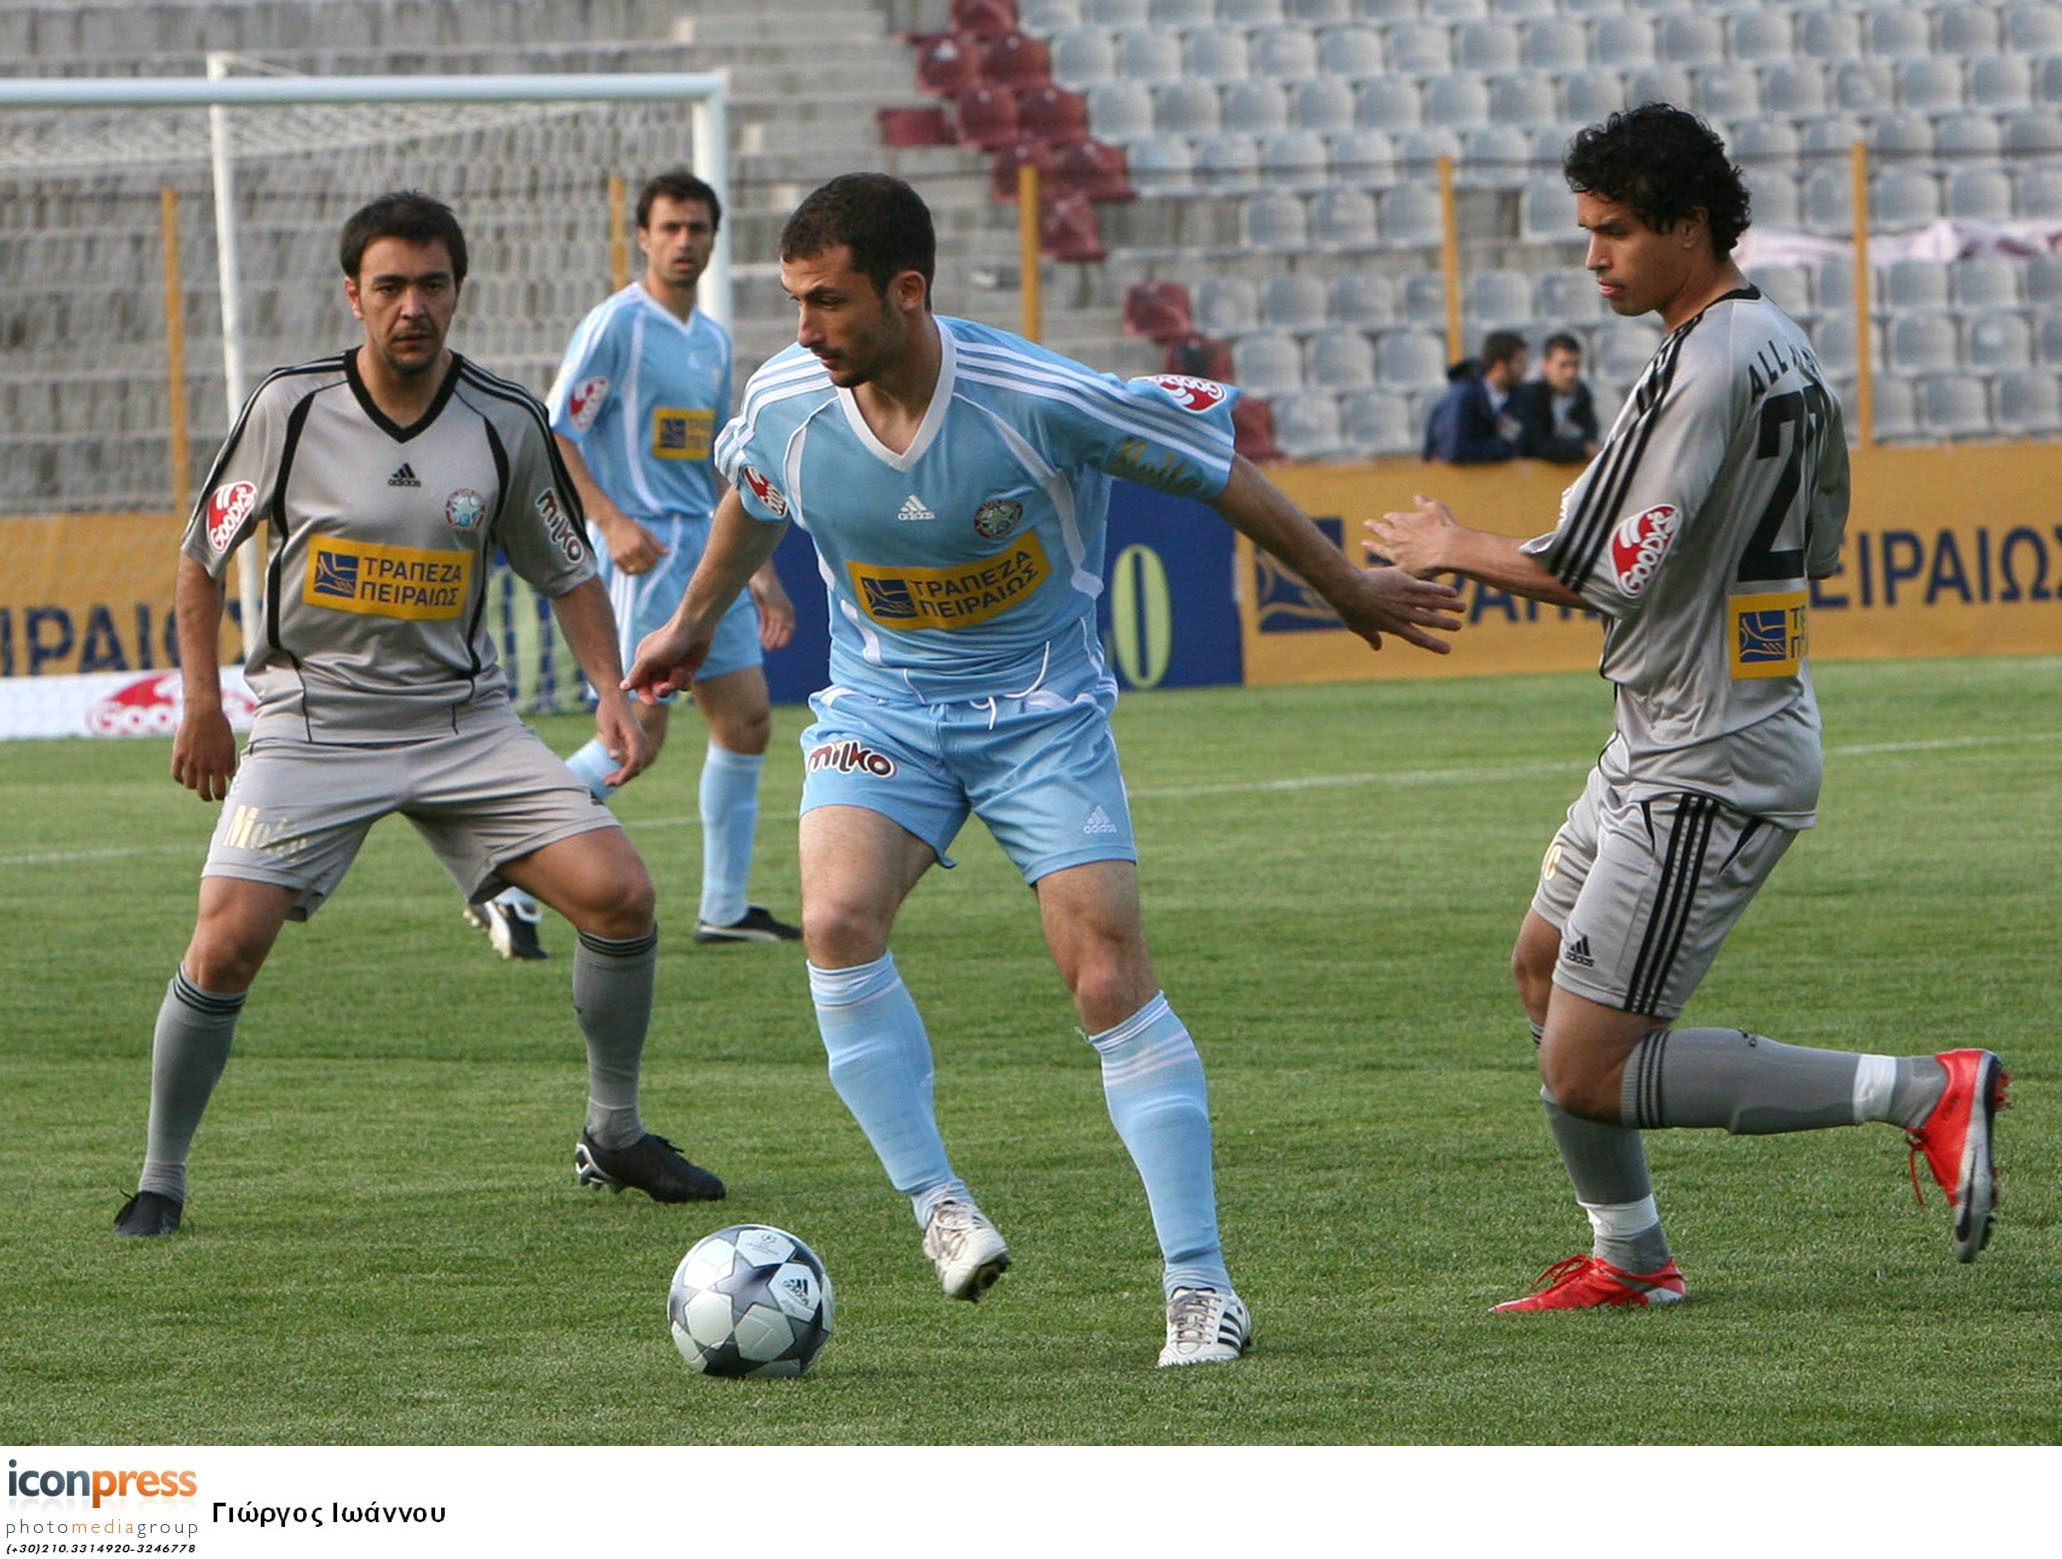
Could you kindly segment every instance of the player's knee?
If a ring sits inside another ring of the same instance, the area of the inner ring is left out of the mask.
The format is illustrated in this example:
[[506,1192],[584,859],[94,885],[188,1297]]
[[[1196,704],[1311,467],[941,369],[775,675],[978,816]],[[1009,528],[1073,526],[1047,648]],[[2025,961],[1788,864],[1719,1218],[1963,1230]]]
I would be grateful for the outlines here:
[[203,991],[225,995],[247,990],[253,982],[265,959],[269,945],[253,945],[221,927],[199,926],[181,962],[181,967],[188,980]]
[[770,745],[772,722],[769,708],[761,707],[728,714],[720,723],[712,722],[711,735],[718,745],[731,752],[748,757],[762,756]]
[[1598,1068],[1590,1058],[1578,1052],[1546,1044],[1541,1047],[1539,1070],[1543,1086],[1556,1104],[1567,1113],[1586,1119],[1614,1123],[1618,1120],[1619,1104],[1616,1076],[1611,1070]]
[[1086,1031],[1096,1035],[1122,1023],[1151,1001],[1158,990],[1149,969],[1140,969],[1131,961],[1117,958],[1087,959],[1068,973],[1071,992]]
[[810,961],[821,968],[845,968],[875,961],[885,953],[887,930],[880,917],[861,904],[819,895],[805,901],[802,913],[803,940]]

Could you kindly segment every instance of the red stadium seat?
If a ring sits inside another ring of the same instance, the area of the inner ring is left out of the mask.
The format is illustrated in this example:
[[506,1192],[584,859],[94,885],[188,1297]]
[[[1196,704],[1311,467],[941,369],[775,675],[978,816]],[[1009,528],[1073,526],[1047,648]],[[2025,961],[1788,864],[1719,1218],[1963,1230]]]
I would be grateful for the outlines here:
[[1051,149],[1045,141],[1028,137],[1020,138],[994,150],[991,157],[991,193],[994,200],[1012,203],[1019,198],[1019,169],[1027,165],[1035,167],[1041,172],[1041,189],[1045,188],[1044,177],[1052,166]]
[[981,50],[981,71],[983,79],[992,84],[1025,89],[1044,86],[1050,81],[1049,55],[1045,44],[1023,33],[1012,31],[984,41]]
[[955,138],[951,124],[944,108],[938,104],[918,108],[882,108],[875,112],[883,145],[889,147],[905,147],[955,144]]
[[1086,99],[1078,94],[1047,84],[1018,91],[1019,124],[1023,134],[1036,137],[1055,144],[1085,139],[1089,135]]
[[1017,140],[1020,134],[1016,94],[1008,90],[980,85],[956,98],[957,134],[960,143],[986,150],[999,149]]
[[1040,214],[1041,250],[1048,256],[1060,261],[1091,262],[1106,259],[1106,251],[1102,245],[1095,208],[1084,196],[1062,194],[1044,204]]
[[952,29],[986,37],[990,37],[1013,31],[1017,26],[1016,0],[952,0],[950,11]]
[[921,89],[939,96],[957,97],[977,86],[981,80],[981,58],[977,42],[970,34],[948,33],[928,37],[919,43],[917,78]]
[[1056,148],[1053,162],[1053,178],[1055,191],[1081,194],[1096,202],[1133,200],[1137,192],[1129,182],[1126,156],[1121,148],[1101,142],[1083,139]]
[[1126,293],[1123,309],[1123,328],[1126,334],[1168,344],[1193,335],[1190,299],[1186,288],[1172,280],[1136,283]]

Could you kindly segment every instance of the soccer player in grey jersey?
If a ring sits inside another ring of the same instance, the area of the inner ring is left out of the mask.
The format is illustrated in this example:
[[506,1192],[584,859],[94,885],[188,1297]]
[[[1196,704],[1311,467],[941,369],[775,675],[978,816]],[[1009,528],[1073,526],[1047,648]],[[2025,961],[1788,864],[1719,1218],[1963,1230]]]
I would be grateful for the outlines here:
[[1819,718],[1806,658],[1809,581],[1835,572],[1849,495],[1841,416],[1803,332],[1746,281],[1730,254],[1748,219],[1748,195],[1720,140],[1696,117],[1665,104],[1646,104],[1581,133],[1570,146],[1565,169],[1602,297],[1621,316],[1657,312],[1669,334],[1628,398],[1599,453],[1567,491],[1555,530],[1530,542],[1463,527],[1432,497],[1368,525],[1378,547],[1418,575],[1453,571],[1535,599],[1597,611],[1606,621],[1601,673],[1616,687],[1616,730],[1548,851],[1512,966],[1537,1041],[1547,1120],[1595,1235],[1592,1251],[1551,1267],[1540,1291],[1497,1307],[1518,1311],[1675,1302],[1685,1289],[1659,1221],[1639,1132],[1691,1125],[1767,1134],[1879,1120],[1904,1127],[1953,1206],[1956,1256],[1972,1261],[1988,1240],[1995,1197],[1990,1130],[2008,1081],[1996,1055],[1976,1048],[1905,1059],[1796,1048],[1742,1030],[1672,1026],[1730,929],[1798,831],[1812,825],[1821,776]]
[[[175,589],[185,711],[174,741],[172,777],[222,809],[202,876],[197,927],[158,1013],[146,1158],[138,1187],[116,1218],[118,1235],[170,1235],[182,1220],[190,1142],[225,1063],[244,998],[286,919],[306,919],[339,884],[371,824],[393,811],[408,817],[472,902],[517,883],[559,910],[580,930],[572,993],[588,1056],[590,1104],[574,1159],[580,1180],[673,1201],[720,1198],[723,1184],[640,1124],[636,1094],[657,958],[653,884],[615,819],[516,716],[484,622],[487,562],[496,546],[554,606],[568,645],[600,695],[596,730],[626,781],[643,767],[647,750],[620,681],[614,619],[583,534],[581,509],[537,401],[445,347],[466,271],[465,239],[448,207],[407,191],[379,198],[346,222],[340,247],[345,293],[364,335],[355,351],[272,374],[250,399],[223,448],[185,533]],[[271,544],[263,613],[245,667],[259,710],[240,765],[221,703],[218,673],[222,578],[235,547],[260,529]]]

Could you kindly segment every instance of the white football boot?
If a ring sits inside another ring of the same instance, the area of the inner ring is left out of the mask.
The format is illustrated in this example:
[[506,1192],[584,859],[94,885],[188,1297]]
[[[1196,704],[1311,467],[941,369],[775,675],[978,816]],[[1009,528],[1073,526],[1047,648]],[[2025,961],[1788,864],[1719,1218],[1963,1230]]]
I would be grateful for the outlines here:
[[992,1223],[971,1203],[947,1199],[936,1206],[925,1228],[921,1247],[936,1267],[944,1292],[950,1297],[977,1302],[1011,1263],[1007,1245]]
[[1251,1318],[1248,1309],[1234,1292],[1179,1287],[1167,1302],[1166,1342],[1158,1357],[1158,1366],[1167,1367],[1231,1361],[1240,1357],[1251,1344]]

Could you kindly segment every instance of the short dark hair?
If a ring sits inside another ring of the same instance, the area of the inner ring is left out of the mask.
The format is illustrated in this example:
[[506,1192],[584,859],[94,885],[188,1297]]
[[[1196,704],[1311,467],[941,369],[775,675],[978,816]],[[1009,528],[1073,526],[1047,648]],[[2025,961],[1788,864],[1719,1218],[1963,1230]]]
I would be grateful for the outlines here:
[[834,178],[807,196],[786,222],[779,241],[779,257],[783,262],[814,257],[842,244],[850,249],[852,268],[869,277],[883,298],[894,276],[914,270],[923,278],[928,306],[935,269],[936,241],[931,214],[921,197],[907,182],[884,173],[854,173]]
[[1579,358],[1583,349],[1580,340],[1571,333],[1557,332],[1545,338],[1542,349],[1542,357],[1550,356],[1557,352],[1563,350],[1575,353]]
[[339,242],[339,256],[344,276],[357,279],[366,247],[380,238],[397,238],[412,243],[443,242],[451,259],[454,282],[463,283],[469,267],[465,237],[450,206],[418,190],[404,190],[381,195],[361,208],[346,220]]
[[1496,330],[1486,334],[1480,352],[1481,365],[1485,370],[1511,361],[1528,350],[1523,336],[1515,332],[1504,330]]
[[1570,189],[1626,205],[1651,231],[1666,232],[1701,210],[1716,254],[1727,256],[1751,222],[1750,199],[1740,168],[1731,163],[1720,137],[1698,116],[1665,103],[1649,103],[1611,114],[1604,123],[1584,129],[1570,143],[1563,167]]
[[635,210],[636,227],[640,230],[648,229],[651,208],[657,198],[664,196],[679,202],[702,201],[708,206],[712,228],[720,229],[722,210],[720,198],[713,187],[684,167],[676,167],[656,174],[646,182],[638,195]]

